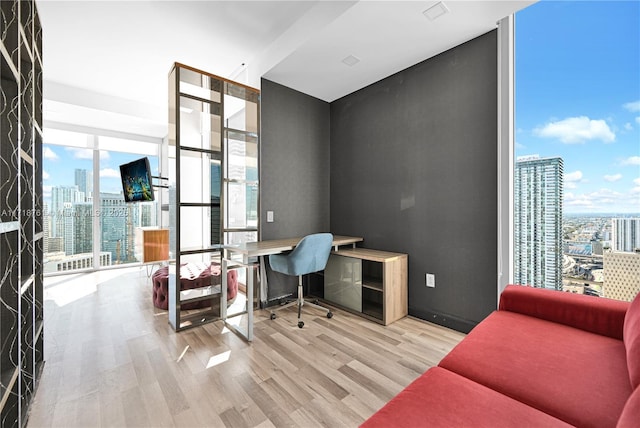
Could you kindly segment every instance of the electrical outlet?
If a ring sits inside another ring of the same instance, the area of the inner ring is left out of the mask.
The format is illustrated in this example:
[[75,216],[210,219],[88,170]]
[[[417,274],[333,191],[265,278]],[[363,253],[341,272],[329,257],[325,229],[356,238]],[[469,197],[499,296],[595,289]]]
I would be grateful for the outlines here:
[[435,288],[435,276],[436,275],[427,273],[426,276],[426,286],[428,287]]

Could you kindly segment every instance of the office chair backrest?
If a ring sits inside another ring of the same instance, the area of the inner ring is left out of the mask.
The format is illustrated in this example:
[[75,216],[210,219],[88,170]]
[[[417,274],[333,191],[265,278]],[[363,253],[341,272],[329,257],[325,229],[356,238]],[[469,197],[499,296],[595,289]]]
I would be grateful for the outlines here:
[[319,233],[308,235],[301,239],[295,248],[286,257],[286,264],[280,263],[284,258],[277,257],[281,260],[274,260],[276,257],[270,259],[272,269],[289,275],[296,276],[320,271],[324,269],[327,263],[329,255],[331,251],[333,236],[331,233]]

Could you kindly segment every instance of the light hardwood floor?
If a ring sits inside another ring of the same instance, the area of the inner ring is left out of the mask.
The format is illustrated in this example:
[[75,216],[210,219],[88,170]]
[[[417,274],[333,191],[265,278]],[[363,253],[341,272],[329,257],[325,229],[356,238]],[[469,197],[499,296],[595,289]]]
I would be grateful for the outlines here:
[[177,333],[169,326],[166,312],[154,308],[151,299],[151,282],[143,267],[45,278],[45,366],[30,413],[28,427],[161,427],[165,426],[250,427],[356,427],[427,369],[435,364],[463,338],[463,334],[412,318],[405,318],[385,327],[338,310],[331,320],[312,308],[304,311],[305,328],[297,329],[295,309],[279,311],[277,320],[268,320],[269,311],[256,311],[255,340],[249,345],[218,322]]

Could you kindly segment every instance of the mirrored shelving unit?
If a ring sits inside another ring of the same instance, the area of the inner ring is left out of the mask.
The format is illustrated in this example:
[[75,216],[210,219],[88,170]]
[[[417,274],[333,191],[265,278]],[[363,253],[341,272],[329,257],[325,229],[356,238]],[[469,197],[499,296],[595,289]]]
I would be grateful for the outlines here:
[[0,1],[0,75],[1,79],[0,108],[0,334],[0,414],[2,427],[25,427],[28,413],[44,363],[43,346],[43,257],[42,126],[42,31],[35,1],[4,1]]
[[[169,268],[169,322],[176,331],[220,319],[221,277],[212,277],[205,286],[187,290],[180,290],[180,269],[188,264],[197,271],[221,264],[221,245],[254,241],[258,240],[259,186],[258,160],[259,146],[259,90],[249,87],[176,62],[169,75],[169,133],[167,153],[170,247],[171,262]],[[198,301],[211,302],[198,310],[183,310],[184,304]]]

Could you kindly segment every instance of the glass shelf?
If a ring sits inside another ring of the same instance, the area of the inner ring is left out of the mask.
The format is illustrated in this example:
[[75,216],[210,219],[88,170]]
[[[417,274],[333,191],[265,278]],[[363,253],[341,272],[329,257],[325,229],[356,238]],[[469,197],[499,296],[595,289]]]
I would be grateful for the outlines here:
[[[259,91],[176,62],[169,75],[169,133],[167,150],[169,163],[169,228],[178,241],[170,245],[177,265],[192,262],[222,261],[219,245],[256,241],[258,237],[259,204]],[[177,302],[211,299],[215,294],[214,290],[205,291],[177,290],[174,267],[174,278],[169,278],[169,322],[176,331],[216,319],[214,312],[204,317],[183,313]]]

